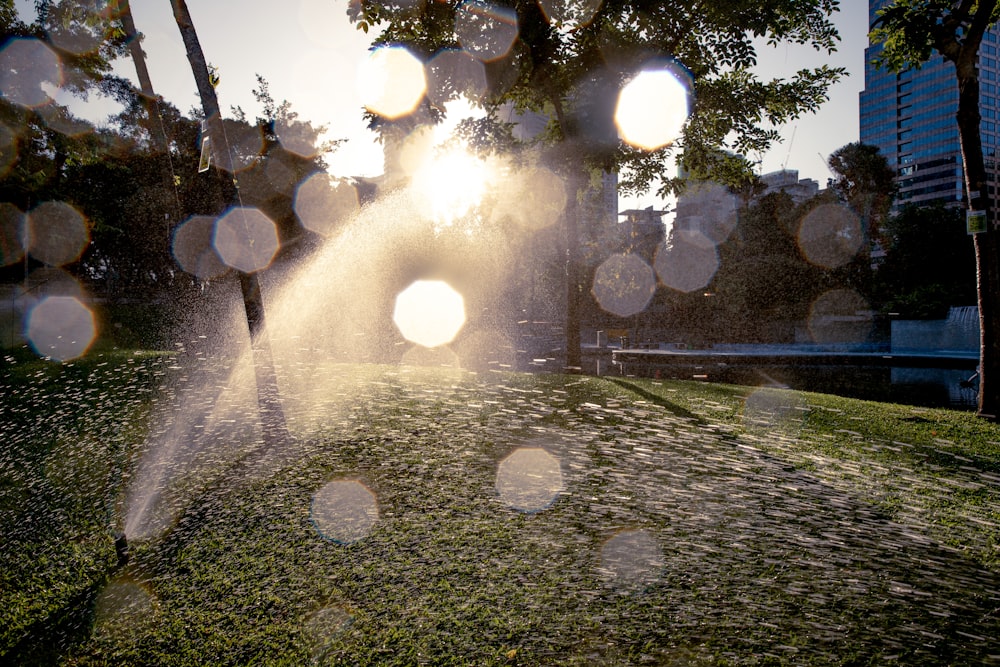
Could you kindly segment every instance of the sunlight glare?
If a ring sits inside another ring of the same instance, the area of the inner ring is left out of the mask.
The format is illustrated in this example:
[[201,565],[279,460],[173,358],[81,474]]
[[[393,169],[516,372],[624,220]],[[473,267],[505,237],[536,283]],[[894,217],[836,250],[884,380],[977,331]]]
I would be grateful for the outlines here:
[[438,280],[417,280],[399,294],[396,299],[393,317],[393,321],[405,339],[422,346],[432,348],[451,343],[465,323],[466,317],[463,296],[445,282]]
[[615,113],[615,122],[622,140],[631,145],[644,150],[653,151],[670,145],[679,138],[690,112],[690,90],[689,77],[675,64],[669,63],[653,69],[645,69],[623,87],[619,95]]
[[420,102],[426,91],[426,77],[423,64],[407,49],[400,47],[382,47],[372,52],[366,60],[362,61],[358,79],[359,93],[366,109],[371,112],[391,120],[399,118],[413,112]]
[[473,101],[478,101],[484,98],[487,92],[487,81],[485,68],[482,62],[464,51],[455,49],[445,49],[436,54],[427,64],[428,100],[436,106],[441,107],[458,97],[462,96]]
[[508,217],[527,229],[536,231],[552,225],[560,219],[564,212],[568,200],[566,188],[562,178],[545,167],[530,167],[514,171],[499,181],[494,217],[500,219]]
[[446,223],[450,223],[469,213],[482,198],[490,175],[490,169],[486,163],[464,151],[451,150],[432,158],[414,176],[413,187],[426,207],[426,212],[431,219]]

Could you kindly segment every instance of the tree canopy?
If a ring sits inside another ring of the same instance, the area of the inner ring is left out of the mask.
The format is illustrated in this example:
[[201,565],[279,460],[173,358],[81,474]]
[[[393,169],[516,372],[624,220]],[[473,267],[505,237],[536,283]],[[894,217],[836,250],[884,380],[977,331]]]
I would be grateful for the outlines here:
[[[494,4],[482,0],[434,2],[415,10],[412,4],[367,0],[351,5],[350,16],[363,29],[376,24],[381,30],[374,45],[404,45],[424,60],[458,48],[484,58],[488,85],[481,102],[488,107],[511,101],[517,109],[545,113],[551,120],[546,138],[565,143],[575,160],[582,157],[589,166],[623,174],[620,186],[624,192],[644,192],[659,181],[663,191],[675,188],[679,182],[662,177],[669,172],[670,160],[678,160],[688,174],[734,183],[752,178],[751,166],[742,156],[764,151],[780,137],[775,127],[816,109],[827,99],[827,90],[845,70],[827,66],[801,70],[790,79],[764,80],[753,70],[761,44],[801,43],[829,53],[835,50],[839,37],[830,17],[839,8],[837,0],[773,0],[694,4],[685,1],[608,0],[587,10],[591,3],[508,0]],[[632,148],[618,140],[612,113],[618,90],[641,70],[668,61],[681,69],[691,81],[693,105],[681,139],[674,145],[651,151]],[[498,40],[503,27],[514,28],[509,49],[477,46],[475,39]],[[478,33],[471,36],[463,28],[465,14],[476,12]],[[450,97],[463,92],[460,82],[451,81]]]

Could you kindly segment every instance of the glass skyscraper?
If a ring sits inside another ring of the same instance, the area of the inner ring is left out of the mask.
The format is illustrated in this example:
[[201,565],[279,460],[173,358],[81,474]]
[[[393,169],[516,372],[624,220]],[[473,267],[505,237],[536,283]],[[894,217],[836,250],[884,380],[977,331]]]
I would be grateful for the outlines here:
[[[878,147],[896,173],[900,190],[896,204],[940,202],[957,206],[965,200],[962,162],[956,118],[958,95],[954,66],[937,53],[920,69],[894,74],[872,64],[881,50],[881,45],[868,45],[865,55],[865,88],[860,94],[860,141]],[[992,200],[996,201],[996,156],[998,145],[997,115],[998,105],[998,52],[1000,29],[995,27],[985,34],[980,52],[980,103],[982,140],[987,169],[991,176],[989,188]],[[869,0],[869,25],[875,21],[877,9],[887,4],[889,0]]]

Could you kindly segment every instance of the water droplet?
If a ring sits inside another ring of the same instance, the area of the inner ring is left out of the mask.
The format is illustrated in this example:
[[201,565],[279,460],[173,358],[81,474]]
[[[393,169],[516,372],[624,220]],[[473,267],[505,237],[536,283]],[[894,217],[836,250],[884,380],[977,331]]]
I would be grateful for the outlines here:
[[620,532],[605,542],[601,550],[601,570],[611,585],[630,591],[650,585],[657,580],[665,564],[660,546],[655,538],[646,531],[641,529]]
[[466,0],[457,9],[455,15],[455,33],[463,49],[477,59],[486,62],[500,59],[507,55],[518,36],[517,16],[514,10],[482,0]]

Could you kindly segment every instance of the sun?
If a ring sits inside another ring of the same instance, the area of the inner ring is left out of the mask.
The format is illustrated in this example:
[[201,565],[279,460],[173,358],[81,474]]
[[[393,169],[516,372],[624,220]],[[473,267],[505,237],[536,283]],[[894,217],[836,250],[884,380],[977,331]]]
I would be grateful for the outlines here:
[[446,224],[450,224],[468,214],[482,200],[492,173],[490,166],[484,161],[461,149],[452,149],[433,155],[417,170],[413,180],[413,186],[426,214],[433,220]]

